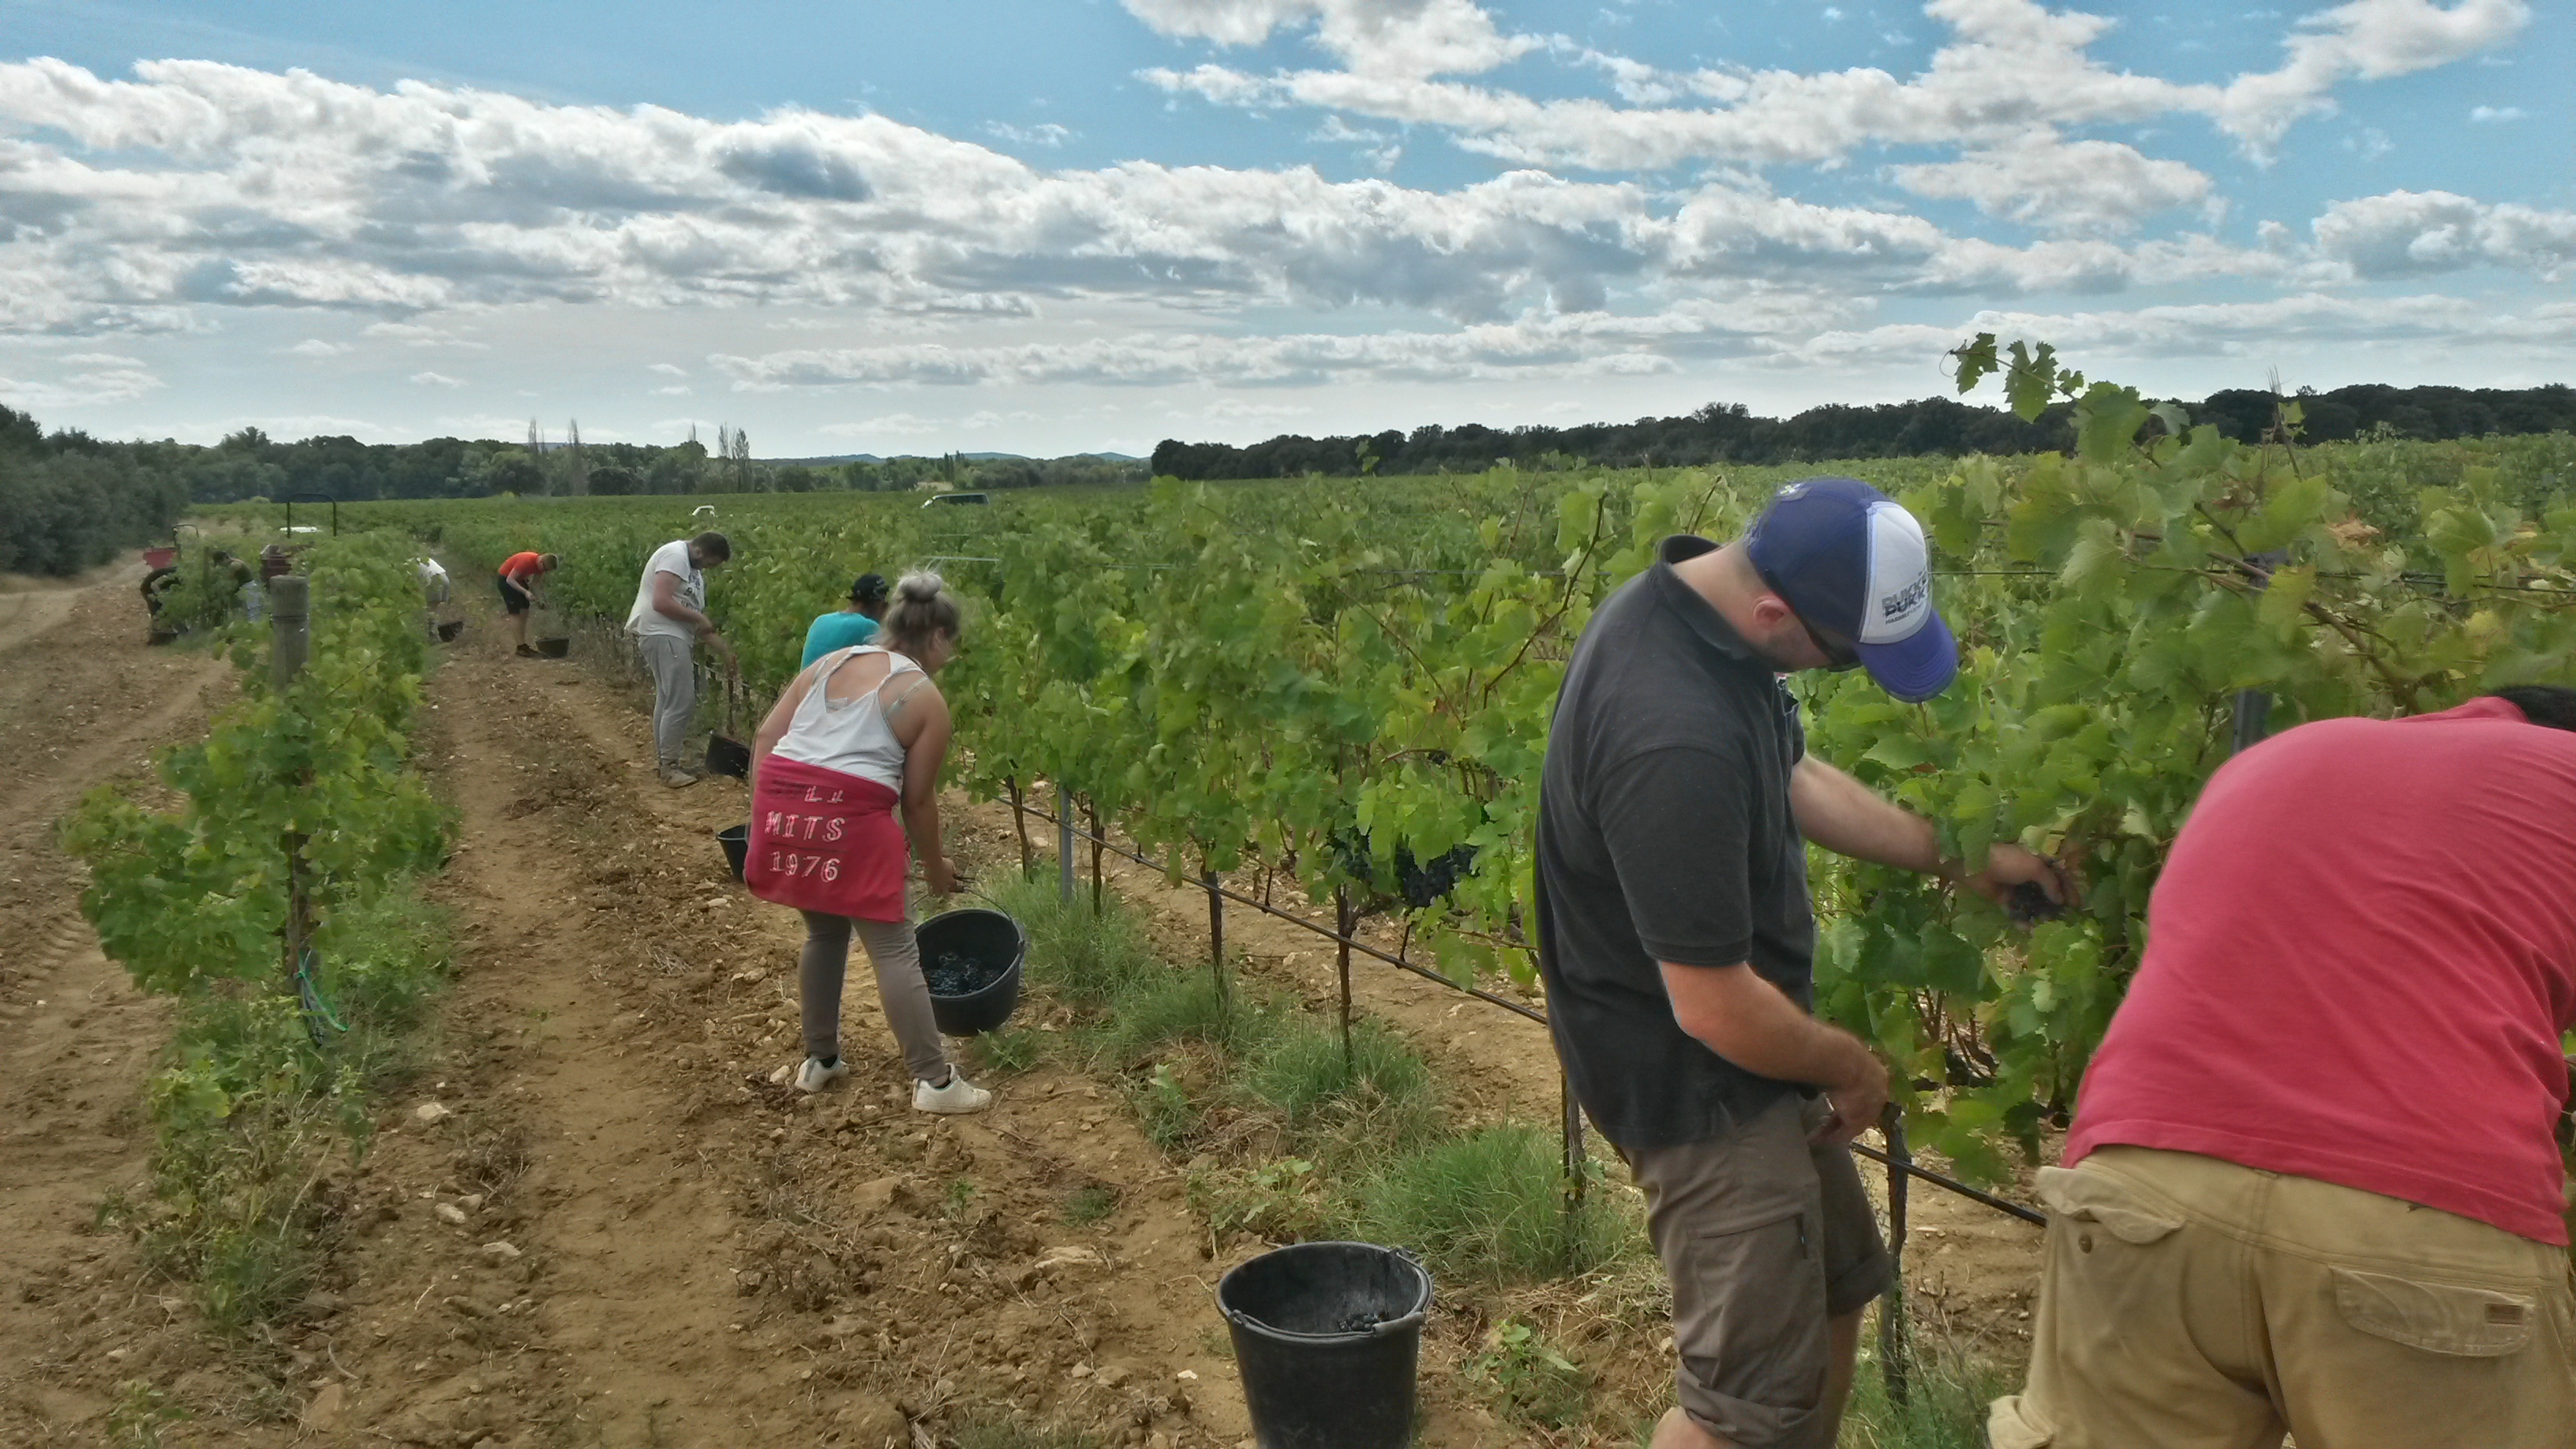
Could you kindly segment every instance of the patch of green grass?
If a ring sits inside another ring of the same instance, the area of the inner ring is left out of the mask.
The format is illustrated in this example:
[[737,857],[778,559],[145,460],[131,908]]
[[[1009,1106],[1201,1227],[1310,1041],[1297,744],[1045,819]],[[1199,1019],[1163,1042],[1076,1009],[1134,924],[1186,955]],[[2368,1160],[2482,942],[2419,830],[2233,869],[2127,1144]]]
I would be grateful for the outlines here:
[[1121,1197],[1115,1188],[1100,1183],[1078,1189],[1068,1197],[1063,1212],[1063,1220],[1068,1226],[1080,1227],[1092,1225],[1108,1218],[1116,1209]]
[[167,1427],[190,1417],[182,1406],[170,1402],[165,1393],[145,1380],[135,1379],[119,1383],[116,1400],[107,1416],[108,1439],[113,1449],[160,1449]]
[[321,934],[322,991],[348,1032],[326,1046],[337,1058],[352,1065],[370,1085],[380,1085],[415,1068],[419,1033],[448,977],[453,923],[450,913],[404,890],[340,913]]
[[1538,1428],[1561,1430],[1574,1428],[1588,1417],[1591,1408],[1588,1376],[1529,1325],[1507,1319],[1489,1333],[1483,1351],[1464,1360],[1459,1370],[1466,1387],[1508,1421]]
[[1157,958],[1139,921],[1121,903],[1111,900],[1099,917],[1092,914],[1086,889],[1071,903],[1060,900],[1054,878],[1003,874],[982,887],[1002,910],[1020,923],[1028,938],[1027,980],[1065,1003],[1085,1010],[1102,1008],[1143,980],[1169,973]]
[[1292,1146],[1302,1154],[1325,1159],[1339,1172],[1423,1145],[1438,1135],[1442,1117],[1429,1063],[1397,1034],[1374,1022],[1355,1022],[1348,1054],[1335,1024],[1299,1015],[1286,1020],[1268,1048],[1248,1066],[1240,1081],[1246,1096],[1283,1114]]
[[1031,1028],[1010,1027],[1002,1030],[986,1033],[976,1038],[975,1045],[979,1068],[985,1072],[1004,1077],[1017,1076],[1035,1068],[1045,1058],[1048,1042],[1046,1034]]
[[1183,1056],[1180,1060],[1159,1062],[1132,1086],[1130,1096],[1146,1137],[1167,1155],[1176,1155],[1196,1142],[1204,1134],[1211,1112],[1208,1088],[1202,1080],[1202,1061]]
[[955,1428],[957,1449],[1098,1449],[1099,1441],[1089,1435],[1068,1429],[1038,1427],[1020,1418],[978,1413],[966,1417]]
[[1263,1053],[1284,1029],[1283,1013],[1275,1003],[1251,999],[1239,987],[1223,990],[1207,971],[1157,968],[1159,975],[1134,982],[1119,994],[1113,1011],[1094,1033],[1097,1053],[1109,1067],[1126,1068],[1144,1065],[1176,1044],[1198,1043],[1229,1056],[1246,1057]]
[[1865,1339],[1839,1442],[1843,1449],[1984,1449],[1988,1407],[1992,1400],[2015,1389],[2010,1374],[1936,1326],[1917,1324],[1908,1363],[1908,1392],[1904,1403],[1894,1402],[1877,1355],[1874,1329]]
[[1191,1209],[1220,1238],[1236,1232],[1249,1232],[1269,1242],[1295,1242],[1323,1236],[1329,1219],[1330,1201],[1313,1162],[1298,1158],[1285,1158],[1247,1166],[1214,1165],[1191,1171],[1186,1192]]
[[221,990],[183,998],[170,1061],[150,1082],[147,1101],[157,1136],[148,1199],[112,1203],[102,1217],[132,1231],[153,1271],[189,1285],[209,1326],[226,1335],[248,1332],[311,1290],[326,1249],[332,1215],[318,1190],[335,1157],[362,1149],[369,1130],[370,1093],[397,1081],[414,1066],[414,1038],[446,973],[447,916],[406,893],[343,912],[322,932],[324,995],[346,1030],[325,1027],[317,1049],[296,998],[257,991]]
[[1403,1247],[1418,1255],[1438,1278],[1494,1284],[1522,1282],[1590,1272],[1642,1249],[1642,1234],[1601,1192],[1588,1193],[1580,1206],[1568,1208],[1555,1136],[1532,1125],[1504,1123],[1403,1155],[1372,1174],[1360,1187],[1353,1228],[1365,1240]]

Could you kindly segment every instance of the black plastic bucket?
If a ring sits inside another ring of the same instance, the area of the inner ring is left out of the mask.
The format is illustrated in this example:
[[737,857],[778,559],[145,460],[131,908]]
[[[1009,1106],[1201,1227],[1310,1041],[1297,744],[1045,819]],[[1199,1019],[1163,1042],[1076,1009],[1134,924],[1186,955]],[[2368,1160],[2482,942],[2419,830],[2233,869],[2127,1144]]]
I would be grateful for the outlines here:
[[999,976],[969,994],[949,996],[932,989],[931,1002],[938,1029],[947,1036],[965,1037],[999,1028],[1016,1009],[1021,987],[1026,947],[1026,935],[1014,919],[998,910],[971,908],[945,913],[922,923],[916,930],[916,943],[925,968],[947,952],[967,957],[986,967],[1000,966]]
[[740,779],[748,777],[752,757],[749,747],[737,740],[721,735],[710,735],[705,755],[707,772]]
[[535,639],[533,646],[541,656],[549,658],[567,658],[571,643],[569,637],[548,637]]
[[1257,1443],[1264,1449],[1402,1449],[1411,1439],[1421,1330],[1432,1301],[1432,1281],[1418,1262],[1400,1251],[1360,1242],[1311,1242],[1281,1248],[1246,1261],[1224,1274],[1217,1287],[1218,1306],[1226,1318]]
[[748,824],[723,829],[715,834],[726,858],[732,875],[738,881],[743,879],[748,846]]
[[436,625],[436,634],[441,643],[453,643],[464,629],[466,620],[442,621]]

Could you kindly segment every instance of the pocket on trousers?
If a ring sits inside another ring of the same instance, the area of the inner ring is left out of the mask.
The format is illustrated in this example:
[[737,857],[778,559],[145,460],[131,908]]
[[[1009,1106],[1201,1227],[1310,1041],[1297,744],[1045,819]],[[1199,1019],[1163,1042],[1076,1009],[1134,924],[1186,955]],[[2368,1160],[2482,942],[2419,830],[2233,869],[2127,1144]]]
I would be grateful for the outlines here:
[[2018,1396],[2009,1396],[1995,1400],[1991,1406],[1987,1428],[1991,1449],[2047,1449],[2055,1440],[2054,1430],[2041,1424],[2026,1407],[2026,1400]]
[[2182,1219],[2161,1206],[2147,1201],[2124,1183],[2106,1173],[2043,1167],[2036,1176],[2036,1192],[2054,1217],[2077,1223],[2098,1225],[2113,1236],[2131,1245],[2146,1246],[2165,1238],[2185,1226]]
[[1786,1421],[1814,1409],[1820,1401],[1828,1364],[1821,1240],[1811,1213],[1793,1212],[1764,1221],[1691,1235],[1687,1241],[1686,1288],[1676,1288],[1675,1338],[1684,1376],[1704,1394],[1735,1402],[1735,1416],[1718,1412],[1685,1396],[1685,1405],[1716,1422],[1731,1437],[1761,1440],[1774,1414]]
[[2337,1267],[2331,1272],[2338,1312],[2350,1327],[2389,1341],[2439,1354],[2469,1357],[2499,1357],[2517,1353],[2529,1344],[2541,1307],[2535,1298],[2457,1284],[2431,1283]]

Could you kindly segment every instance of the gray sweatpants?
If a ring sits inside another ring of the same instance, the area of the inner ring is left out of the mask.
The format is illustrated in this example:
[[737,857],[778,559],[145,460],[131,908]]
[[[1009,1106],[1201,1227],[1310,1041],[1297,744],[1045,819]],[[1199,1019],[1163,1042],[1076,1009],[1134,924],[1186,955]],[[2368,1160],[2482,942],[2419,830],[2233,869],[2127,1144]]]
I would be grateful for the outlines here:
[[839,1015],[851,939],[854,928],[874,967],[884,1013],[915,1079],[936,1083],[947,1081],[949,1069],[911,924],[904,922],[880,922],[802,911],[809,933],[800,957],[800,1004],[807,1055],[827,1061],[839,1056]]
[[696,683],[692,659],[693,641],[667,635],[638,635],[639,652],[656,685],[653,725],[658,767],[666,769],[686,764],[685,740],[696,707]]

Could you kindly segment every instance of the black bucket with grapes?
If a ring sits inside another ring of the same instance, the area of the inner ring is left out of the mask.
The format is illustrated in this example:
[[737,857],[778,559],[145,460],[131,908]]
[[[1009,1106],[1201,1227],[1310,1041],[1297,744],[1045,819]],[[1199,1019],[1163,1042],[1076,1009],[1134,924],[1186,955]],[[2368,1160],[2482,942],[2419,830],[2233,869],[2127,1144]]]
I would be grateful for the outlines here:
[[1028,939],[1015,919],[996,909],[970,908],[945,913],[920,924],[915,937],[938,1028],[945,1036],[964,1037],[997,1030],[1017,1008]]

